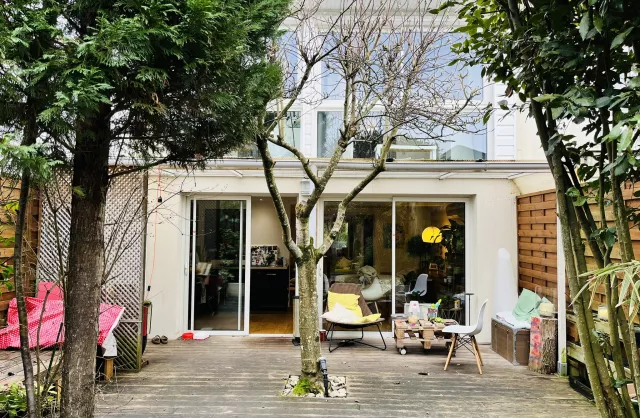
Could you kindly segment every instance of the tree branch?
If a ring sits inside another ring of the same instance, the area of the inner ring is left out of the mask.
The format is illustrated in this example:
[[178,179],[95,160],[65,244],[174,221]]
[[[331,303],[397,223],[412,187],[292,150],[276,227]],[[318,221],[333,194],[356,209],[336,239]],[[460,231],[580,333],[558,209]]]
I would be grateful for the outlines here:
[[299,246],[294,241],[292,237],[290,222],[279,191],[275,179],[273,168],[275,164],[268,149],[268,140],[262,135],[258,135],[256,139],[257,146],[261,156],[267,185],[271,196],[274,202],[275,209],[283,231],[283,241],[285,245],[294,256],[298,260],[302,258],[303,254]]
[[269,135],[268,141],[287,150],[293,154],[300,161],[305,172],[307,176],[313,183],[315,187],[319,187],[319,182],[318,178],[311,167],[309,159],[298,149],[294,146],[285,142],[280,135],[275,139]]
[[369,184],[382,172],[386,170],[386,158],[394,138],[390,135],[384,142],[379,160],[375,164],[373,170],[348,193],[343,199],[338,206],[336,218],[330,231],[325,237],[322,245],[318,248],[316,256],[318,262],[332,245],[341,228],[345,218],[346,210],[350,202]]

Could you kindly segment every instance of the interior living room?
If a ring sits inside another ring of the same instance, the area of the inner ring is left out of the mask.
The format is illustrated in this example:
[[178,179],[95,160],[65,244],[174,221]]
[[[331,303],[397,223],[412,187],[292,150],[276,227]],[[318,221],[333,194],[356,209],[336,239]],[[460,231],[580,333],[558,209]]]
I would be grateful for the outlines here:
[[[363,295],[373,313],[380,313],[385,320],[381,327],[383,331],[391,331],[391,318],[394,313],[403,313],[409,300],[418,300],[422,303],[434,303],[440,300],[443,314],[461,323],[465,321],[465,202],[355,201],[349,207],[341,230],[333,245],[324,258],[324,304],[331,285],[335,283],[355,283],[361,286]],[[335,219],[338,201],[326,201],[324,207],[324,232],[329,231]],[[392,216],[395,204],[395,226]],[[395,286],[395,302],[392,296]],[[413,293],[420,286],[420,291]]]

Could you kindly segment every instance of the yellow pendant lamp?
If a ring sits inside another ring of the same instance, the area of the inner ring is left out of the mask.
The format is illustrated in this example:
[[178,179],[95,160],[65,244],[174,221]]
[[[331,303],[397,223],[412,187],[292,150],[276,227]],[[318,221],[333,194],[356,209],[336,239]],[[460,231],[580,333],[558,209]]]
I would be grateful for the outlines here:
[[432,244],[436,243],[440,243],[442,240],[442,235],[440,229],[436,227],[432,226],[424,229],[422,233],[422,238],[423,242]]

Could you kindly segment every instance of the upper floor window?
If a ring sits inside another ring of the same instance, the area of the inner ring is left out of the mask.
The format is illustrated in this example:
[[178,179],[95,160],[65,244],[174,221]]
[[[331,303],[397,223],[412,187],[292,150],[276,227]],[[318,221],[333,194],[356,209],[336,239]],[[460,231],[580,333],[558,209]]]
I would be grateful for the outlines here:
[[282,34],[278,40],[277,46],[278,50],[277,54],[279,60],[282,64],[284,81],[283,85],[284,93],[284,97],[291,97],[293,91],[296,89],[298,81],[298,68],[300,60],[299,57],[298,44],[295,32],[287,31]]
[[[297,111],[288,111],[286,118],[281,121],[285,142],[300,149],[301,141],[301,112]],[[255,144],[251,143],[244,147],[233,152],[229,157],[257,159],[261,157]],[[294,157],[292,153],[284,148],[270,142],[269,141],[268,148],[272,158],[289,158]],[[280,127],[276,126],[272,133],[273,137],[276,138],[281,134]],[[268,119],[266,123],[271,123]]]
[[390,149],[389,157],[400,160],[460,160],[464,161],[487,159],[487,136],[482,121],[478,121],[475,115],[469,115],[468,120],[455,128],[436,125],[430,128],[427,133],[413,129],[402,129]]
[[323,158],[330,158],[337,146],[340,135],[340,129],[343,125],[343,113],[339,111],[330,111],[328,112],[318,112],[317,152],[317,156]]
[[[434,89],[441,100],[461,100],[471,96],[476,100],[483,100],[483,83],[480,66],[469,67],[460,62],[450,65],[458,56],[452,50],[452,46],[464,39],[462,34],[447,34],[445,35],[435,35],[433,41],[426,46],[426,59],[421,67],[422,75],[416,83],[416,89],[421,91],[417,94],[434,95]],[[400,66],[392,71],[386,68],[391,50],[395,51],[399,49],[399,61],[406,64],[405,68],[410,68],[412,56],[420,46],[415,46],[416,38],[423,39],[421,34],[398,34],[396,35],[384,35],[378,40],[383,46],[371,46],[371,54],[368,62],[364,65],[360,76],[365,82],[357,85],[382,91],[388,77],[397,77],[396,72],[406,71]],[[340,52],[331,53],[321,64],[321,91],[323,99],[334,100],[344,100],[345,90],[344,71],[341,64],[347,60],[342,56]],[[327,49],[332,45],[329,39]]]
[[[472,160],[487,159],[487,142],[486,133],[481,121],[477,121],[475,115],[469,115],[467,123],[461,123],[455,128],[437,125],[420,129],[409,127],[403,127],[399,129],[396,138],[391,146],[388,157],[400,160]],[[385,133],[389,130],[384,117],[374,113],[363,122],[360,132],[353,140],[353,146],[349,148],[345,154],[345,158],[360,158],[367,159],[376,158],[380,156]],[[318,157],[330,158],[336,148],[340,135],[340,130],[343,126],[343,113],[338,111],[320,111],[318,115]]]
[[[301,142],[301,112],[297,111],[288,111],[285,119],[280,122],[282,126],[282,132],[280,132],[280,127],[276,127],[273,132],[273,136],[276,137],[284,133],[284,141],[288,144],[292,145],[300,150]],[[272,143],[269,143],[269,149],[270,153],[273,158],[284,158],[293,157],[292,153],[284,148]]]

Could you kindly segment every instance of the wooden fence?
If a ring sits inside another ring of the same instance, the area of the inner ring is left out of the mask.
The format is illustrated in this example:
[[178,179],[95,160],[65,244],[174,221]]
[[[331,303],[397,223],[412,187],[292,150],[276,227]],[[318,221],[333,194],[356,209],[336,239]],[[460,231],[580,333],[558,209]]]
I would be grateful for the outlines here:
[[[555,190],[549,190],[520,196],[517,200],[518,238],[518,278],[520,290],[524,288],[535,291],[553,301],[557,305],[557,223]],[[581,362],[581,352],[575,319],[570,306],[570,294],[568,286],[566,290],[567,318],[567,338],[569,363]],[[623,193],[627,206],[636,208],[640,208],[640,198],[633,196],[634,191],[638,190],[637,185],[626,184]],[[636,256],[640,255],[640,230],[637,225],[631,229],[634,251]],[[592,306],[594,310],[605,301],[604,289],[599,289],[596,293]],[[608,206],[605,212],[608,225],[612,226],[615,222],[612,208]],[[587,245],[587,262],[590,269],[598,268]],[[595,221],[599,223],[601,219],[599,209],[594,204],[591,208]],[[619,260],[620,254],[619,249],[616,245],[612,253],[612,258]],[[602,327],[597,322],[596,327]]]
[[[27,275],[26,286],[27,295],[33,294],[35,285],[35,271],[39,241],[39,222],[40,204],[38,192],[32,190],[27,211],[27,222],[25,234],[28,243],[24,258]],[[11,238],[15,236],[15,216],[14,207],[17,203],[21,186],[13,181],[0,181],[0,235],[4,238]],[[6,315],[10,302],[15,296],[13,278],[7,282],[0,282],[0,327],[6,323]],[[12,242],[1,240],[0,245],[0,264],[13,265],[14,248]]]
[[531,290],[547,298],[557,305],[557,224],[555,190],[519,196],[517,200],[518,244],[518,277],[519,287]]

